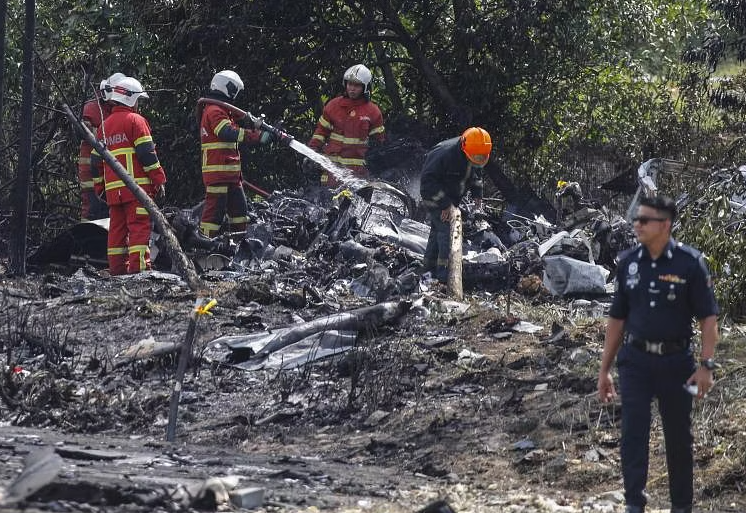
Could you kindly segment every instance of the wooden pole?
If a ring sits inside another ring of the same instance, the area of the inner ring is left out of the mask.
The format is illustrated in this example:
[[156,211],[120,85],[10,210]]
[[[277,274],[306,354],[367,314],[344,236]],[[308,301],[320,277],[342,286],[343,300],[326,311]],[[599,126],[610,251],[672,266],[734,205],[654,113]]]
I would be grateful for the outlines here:
[[459,300],[463,299],[462,270],[463,243],[461,210],[456,206],[451,206],[450,225],[450,251],[448,263],[448,280],[447,285],[449,294]]
[[194,308],[190,315],[187,332],[183,341],[177,367],[174,385],[170,401],[166,440],[169,442],[174,442],[175,438],[179,402],[185,374],[188,364],[192,357],[192,350],[195,337],[197,323],[200,315],[208,313],[210,308],[215,304],[215,300],[209,301],[204,298],[198,297],[195,301]]
[[184,278],[190,288],[195,291],[203,290],[203,286],[199,278],[192,262],[184,253],[174,233],[165,217],[152,199],[134,180],[127,171],[109,151],[99,142],[86,126],[77,119],[67,104],[63,104],[63,108],[70,122],[79,128],[87,141],[104,159],[148,212],[153,220],[158,230],[164,237],[169,255],[179,271],[180,275]]

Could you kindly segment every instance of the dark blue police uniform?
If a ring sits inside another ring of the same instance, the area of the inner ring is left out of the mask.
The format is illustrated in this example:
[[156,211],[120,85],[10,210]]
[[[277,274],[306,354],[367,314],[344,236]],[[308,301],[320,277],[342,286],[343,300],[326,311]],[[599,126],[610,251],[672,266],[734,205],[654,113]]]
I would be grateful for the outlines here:
[[693,502],[693,437],[691,429],[692,397],[682,386],[696,369],[690,341],[693,333],[692,320],[719,314],[712,287],[711,278],[702,254],[698,250],[671,239],[659,259],[653,260],[645,247],[639,245],[621,254],[617,277],[617,288],[609,313],[610,317],[624,320],[624,342],[617,355],[617,363],[622,403],[622,428],[621,455],[626,504],[644,508],[646,503],[645,490],[648,475],[651,402],[656,397],[664,433],[670,495],[673,508],[688,508]]

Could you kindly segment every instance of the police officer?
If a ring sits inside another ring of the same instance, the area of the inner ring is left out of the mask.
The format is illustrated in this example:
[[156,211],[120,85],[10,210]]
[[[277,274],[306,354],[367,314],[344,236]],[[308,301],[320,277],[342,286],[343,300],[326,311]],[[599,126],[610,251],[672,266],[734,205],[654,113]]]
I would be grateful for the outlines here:
[[[651,401],[656,397],[663,427],[672,513],[691,513],[693,498],[693,437],[691,427],[692,394],[701,399],[713,387],[714,351],[718,338],[717,323],[718,306],[715,301],[711,277],[700,252],[671,238],[671,228],[677,214],[676,204],[669,198],[657,196],[642,199],[633,220],[638,245],[620,255],[617,278],[617,289],[610,309],[598,383],[599,398],[604,402],[612,400],[616,393],[611,374],[611,367],[616,356],[622,402],[621,460],[627,513],[643,513],[646,503],[645,488],[648,474]],[[692,344],[692,318],[697,318],[701,333],[701,352],[696,365]],[[691,395],[684,385],[693,385]]]

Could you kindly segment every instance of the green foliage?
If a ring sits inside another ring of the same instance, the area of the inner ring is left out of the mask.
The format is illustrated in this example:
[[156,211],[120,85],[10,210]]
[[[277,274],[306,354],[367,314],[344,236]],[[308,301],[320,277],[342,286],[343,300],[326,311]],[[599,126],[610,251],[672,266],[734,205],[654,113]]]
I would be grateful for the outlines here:
[[[733,120],[711,109],[708,59],[679,63],[679,56],[702,33],[710,13],[700,1],[687,0],[673,4],[659,0],[623,0],[619,2],[502,0],[487,2],[472,0],[319,0],[311,3],[291,0],[216,1],[202,0],[40,0],[37,4],[37,100],[52,108],[64,101],[78,109],[100,80],[117,71],[138,77],[152,96],[140,106],[152,127],[159,154],[169,177],[168,202],[184,206],[198,202],[203,195],[195,106],[216,71],[232,68],[242,76],[246,85],[237,105],[282,126],[300,141],[308,141],[325,102],[341,92],[341,73],[350,65],[362,61],[374,71],[373,99],[382,106],[391,138],[415,135],[427,146],[475,124],[485,127],[494,137],[499,160],[520,181],[537,189],[554,178],[564,154],[576,147],[602,147],[633,160],[685,154],[695,161],[708,160],[710,145],[701,138]],[[263,148],[246,153],[246,177],[268,190],[304,184],[295,153],[287,149]],[[7,94],[20,96],[20,43],[23,13],[21,0],[11,0],[6,54]],[[76,138],[62,121],[54,143],[44,150],[70,184],[75,182]],[[60,114],[38,108],[39,125]],[[74,187],[64,200],[75,205]],[[4,142],[12,138],[5,122]],[[2,178],[13,176],[11,169],[2,171]]]
[[719,173],[724,177],[717,185],[698,190],[696,196],[691,196],[691,203],[684,208],[681,217],[681,229],[676,237],[698,248],[706,254],[709,267],[714,276],[715,292],[722,312],[741,321],[746,314],[746,254],[743,250],[746,245],[746,224],[745,212],[738,204],[731,201],[746,196],[746,186],[740,172],[737,169]]

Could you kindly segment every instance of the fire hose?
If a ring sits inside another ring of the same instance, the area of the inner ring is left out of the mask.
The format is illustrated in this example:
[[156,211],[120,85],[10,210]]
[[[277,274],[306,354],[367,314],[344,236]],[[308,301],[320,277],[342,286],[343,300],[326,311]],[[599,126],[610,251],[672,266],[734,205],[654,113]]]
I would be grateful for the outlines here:
[[[212,104],[217,105],[229,111],[237,119],[242,120],[248,117],[253,125],[276,136],[279,140],[294,140],[293,136],[267,123],[262,119],[229,103],[210,98],[200,98],[197,103],[198,107],[198,118],[201,117],[201,112],[205,104]],[[249,182],[245,182],[247,187],[258,194],[266,198],[270,196],[269,192]]]

